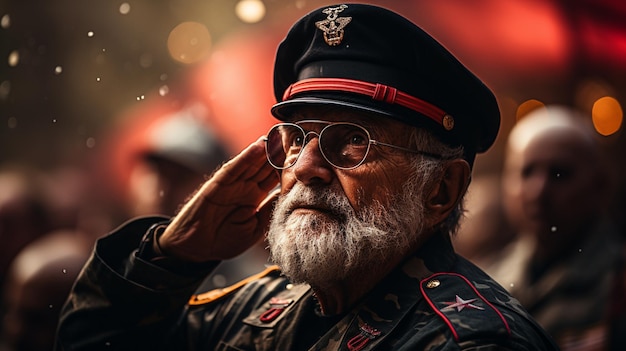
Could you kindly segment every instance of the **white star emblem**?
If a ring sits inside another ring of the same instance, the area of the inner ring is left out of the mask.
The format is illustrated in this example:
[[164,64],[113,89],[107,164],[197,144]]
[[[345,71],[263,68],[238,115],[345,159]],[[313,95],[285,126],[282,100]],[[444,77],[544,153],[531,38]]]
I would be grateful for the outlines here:
[[472,303],[478,300],[478,298],[476,298],[468,300],[464,300],[457,295],[456,296],[456,302],[444,302],[447,306],[440,310],[443,311],[448,310],[456,308],[457,312],[458,312],[462,311],[465,307],[469,308],[481,310],[484,310],[484,308],[475,305]]

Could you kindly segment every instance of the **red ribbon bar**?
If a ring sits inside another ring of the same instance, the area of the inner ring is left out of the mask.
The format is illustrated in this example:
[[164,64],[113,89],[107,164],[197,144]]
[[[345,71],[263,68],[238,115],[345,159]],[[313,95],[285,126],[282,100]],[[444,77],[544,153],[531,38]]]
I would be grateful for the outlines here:
[[275,320],[294,300],[289,299],[285,299],[271,298],[270,301],[270,308],[259,316],[260,321],[264,323],[269,323]]

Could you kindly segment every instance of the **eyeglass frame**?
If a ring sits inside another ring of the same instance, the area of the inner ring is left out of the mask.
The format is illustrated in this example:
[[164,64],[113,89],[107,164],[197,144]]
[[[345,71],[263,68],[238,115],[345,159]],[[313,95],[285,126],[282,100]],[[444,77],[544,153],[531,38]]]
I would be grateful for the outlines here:
[[[277,170],[282,170],[290,168],[296,164],[302,152],[308,143],[307,139],[310,134],[316,135],[318,139],[318,146],[320,153],[329,164],[338,169],[345,170],[352,170],[357,168],[363,164],[367,158],[372,145],[384,146],[400,150],[411,153],[418,154],[428,157],[438,159],[443,159],[442,155],[424,151],[411,149],[391,144],[382,142],[372,139],[371,135],[368,129],[356,123],[350,122],[334,122],[319,120],[303,120],[295,123],[291,122],[287,122],[277,123],[269,129],[267,135],[276,128],[280,126],[294,126],[301,130],[303,135],[303,141],[300,150],[296,156],[294,162],[287,166],[277,167],[271,160],[268,145],[269,137],[264,137],[266,156],[269,164]],[[364,131],[368,139],[368,145],[363,157],[357,164],[351,167],[342,167],[331,162],[322,149],[319,139],[325,130],[334,125],[348,125],[356,127]],[[310,131],[306,131],[298,124],[312,123],[326,124],[319,132]]]

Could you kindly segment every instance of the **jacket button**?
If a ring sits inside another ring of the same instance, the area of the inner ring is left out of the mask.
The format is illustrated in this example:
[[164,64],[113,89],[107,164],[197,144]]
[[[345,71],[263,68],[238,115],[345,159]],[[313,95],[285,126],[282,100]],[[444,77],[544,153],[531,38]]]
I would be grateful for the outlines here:
[[434,280],[431,280],[426,283],[426,287],[430,289],[435,288],[439,286],[440,286],[440,281],[436,279],[432,279]]

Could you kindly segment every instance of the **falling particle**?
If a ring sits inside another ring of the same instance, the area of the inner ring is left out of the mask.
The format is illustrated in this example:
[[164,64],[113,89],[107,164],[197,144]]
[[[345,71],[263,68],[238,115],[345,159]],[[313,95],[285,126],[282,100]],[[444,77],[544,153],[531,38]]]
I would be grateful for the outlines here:
[[167,80],[168,76],[167,74],[161,74],[160,79],[162,81],[163,81]]
[[100,80],[100,77],[97,77],[96,80],[98,82],[100,82],[101,78]]
[[55,74],[61,74],[63,70],[64,69],[60,66],[56,66],[55,69]]
[[553,226],[550,228],[551,232],[556,232],[557,231],[557,227],[555,226]]
[[555,177],[558,178],[562,177],[561,176],[561,174],[560,173],[556,173]]
[[111,343],[107,341],[106,343],[105,341],[105,346],[109,347],[110,345],[111,347]]
[[119,12],[124,15],[128,14],[130,11],[130,4],[126,3],[122,3],[119,8]]
[[511,283],[510,286],[512,288],[516,285],[513,283]]
[[160,190],[159,195],[159,197],[164,197],[165,196],[165,192],[162,190]]
[[53,305],[51,304],[48,306],[51,310],[53,307]]
[[62,273],[65,274],[67,274],[67,269],[62,269]]
[[94,36],[94,32],[93,31],[89,31],[87,34],[88,37],[93,37]]
[[95,147],[96,142],[95,138],[91,137],[86,139],[86,146],[87,148],[91,148]]
[[104,48],[103,47],[102,52],[106,52],[106,49]]
[[0,26],[4,29],[6,29],[10,27],[10,18],[9,14],[5,14],[0,20]]
[[57,121],[57,119],[52,119],[52,123],[56,123]]
[[136,97],[137,101],[144,100],[145,98],[145,96],[143,95],[139,96]]
[[166,85],[164,85],[159,88],[159,94],[162,96],[164,96],[168,94],[169,92],[169,87]]
[[8,63],[10,67],[14,67],[18,65],[20,59],[19,54],[20,53],[16,50],[15,50],[11,52],[8,57]]
[[582,253],[583,249],[582,251],[582,248],[579,248],[578,251],[580,253]]

